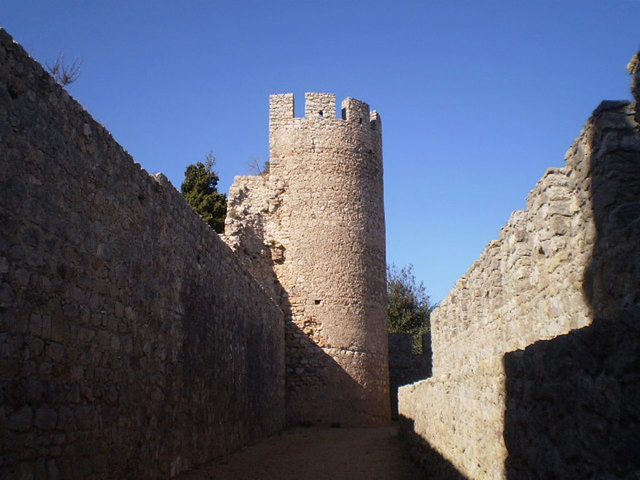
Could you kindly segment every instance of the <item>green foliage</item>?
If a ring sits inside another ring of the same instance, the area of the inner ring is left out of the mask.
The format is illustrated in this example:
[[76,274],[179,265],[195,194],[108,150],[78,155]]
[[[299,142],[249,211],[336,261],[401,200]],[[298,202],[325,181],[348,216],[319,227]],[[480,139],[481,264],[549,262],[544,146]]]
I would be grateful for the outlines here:
[[423,282],[418,283],[413,273],[413,266],[409,265],[399,269],[393,263],[387,267],[388,316],[388,331],[392,333],[399,332],[412,334],[414,349],[421,352],[421,336],[430,332],[430,314],[434,307],[430,304],[430,299],[426,292]]
[[187,166],[185,173],[185,179],[181,187],[181,192],[187,201],[195,211],[201,215],[205,222],[211,226],[217,233],[224,233],[224,223],[226,215],[226,195],[218,192],[217,189],[219,178],[217,174],[213,169],[215,162],[215,158],[211,152],[205,156],[205,163],[201,162]]

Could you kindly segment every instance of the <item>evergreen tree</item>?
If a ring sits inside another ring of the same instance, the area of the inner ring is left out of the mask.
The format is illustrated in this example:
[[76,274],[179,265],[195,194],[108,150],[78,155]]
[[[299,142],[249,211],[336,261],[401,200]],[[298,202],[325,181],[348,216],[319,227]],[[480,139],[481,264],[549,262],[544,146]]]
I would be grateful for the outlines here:
[[194,210],[202,216],[203,220],[213,228],[218,233],[224,233],[224,223],[226,215],[226,195],[218,192],[217,189],[219,178],[217,174],[213,169],[215,162],[215,158],[212,153],[206,155],[204,163],[200,162],[187,166],[185,173],[185,179],[181,187],[181,191],[184,197]]
[[387,267],[388,316],[388,332],[393,333],[399,332],[412,334],[414,349],[421,351],[421,336],[430,332],[430,314],[434,307],[430,304],[430,299],[426,292],[423,282],[418,283],[413,273],[413,266],[409,265],[399,269],[393,263]]

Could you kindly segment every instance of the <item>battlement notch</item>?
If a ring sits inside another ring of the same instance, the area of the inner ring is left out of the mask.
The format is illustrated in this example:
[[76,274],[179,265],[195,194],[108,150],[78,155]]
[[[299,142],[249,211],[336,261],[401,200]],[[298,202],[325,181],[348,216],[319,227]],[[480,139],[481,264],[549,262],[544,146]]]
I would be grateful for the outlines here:
[[[375,111],[370,111],[368,103],[349,97],[341,102],[341,119],[349,122],[363,125],[368,124],[374,129],[379,129],[381,122],[380,115]],[[336,95],[332,93],[305,92],[305,119],[329,118],[336,119]],[[270,94],[270,105],[269,114],[270,132],[283,124],[288,122],[295,117],[295,98],[293,92],[284,94]]]

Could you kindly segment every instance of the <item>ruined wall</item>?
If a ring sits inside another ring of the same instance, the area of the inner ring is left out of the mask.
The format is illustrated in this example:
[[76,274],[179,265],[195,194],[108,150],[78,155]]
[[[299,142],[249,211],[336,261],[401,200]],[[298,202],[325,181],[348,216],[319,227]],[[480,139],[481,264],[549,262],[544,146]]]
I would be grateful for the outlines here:
[[282,313],[216,234],[199,218],[165,180],[151,178],[60,86],[0,29],[0,353],[0,478],[167,478],[261,436],[275,433],[284,426],[284,337]]
[[624,102],[602,102],[566,156],[566,167],[549,170],[528,197],[526,211],[515,212],[496,241],[490,243],[479,259],[459,281],[431,318],[434,359],[433,378],[400,389],[400,413],[416,434],[431,470],[445,478],[501,479],[506,478],[596,478],[624,478],[640,469],[637,457],[640,386],[638,375],[640,274],[640,128],[634,120],[635,104]]
[[347,98],[342,104],[342,118],[336,118],[335,95],[307,92],[304,118],[294,118],[294,98],[292,94],[270,96],[270,169],[268,174],[256,177],[237,177],[230,191],[225,231],[228,243],[244,258],[248,266],[279,303],[286,315],[287,416],[289,424],[310,423],[314,424],[369,425],[389,422],[389,409],[386,314],[385,238],[383,198],[381,124],[380,117],[363,102]]

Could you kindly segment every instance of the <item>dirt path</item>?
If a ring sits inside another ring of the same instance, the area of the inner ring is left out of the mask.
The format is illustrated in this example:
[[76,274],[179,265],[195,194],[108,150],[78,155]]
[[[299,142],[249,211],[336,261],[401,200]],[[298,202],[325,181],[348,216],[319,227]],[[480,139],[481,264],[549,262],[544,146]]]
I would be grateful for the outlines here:
[[254,445],[247,447],[223,460],[214,461],[188,474],[180,476],[180,480],[344,480],[421,480],[427,477],[412,463],[397,435],[397,426],[374,428],[337,428],[333,429],[301,428],[290,430],[278,436],[265,439]]

